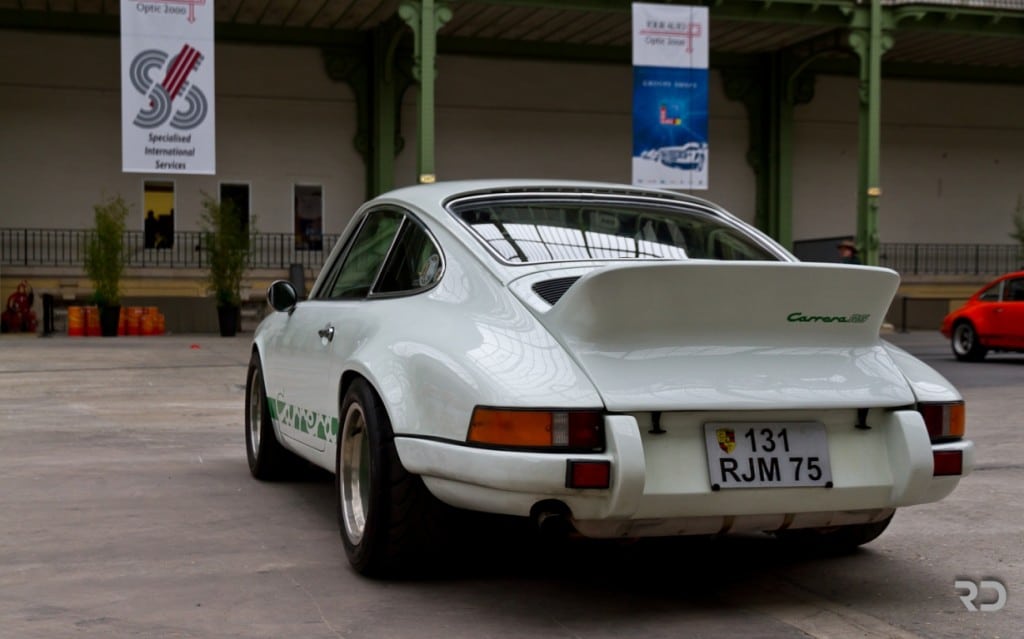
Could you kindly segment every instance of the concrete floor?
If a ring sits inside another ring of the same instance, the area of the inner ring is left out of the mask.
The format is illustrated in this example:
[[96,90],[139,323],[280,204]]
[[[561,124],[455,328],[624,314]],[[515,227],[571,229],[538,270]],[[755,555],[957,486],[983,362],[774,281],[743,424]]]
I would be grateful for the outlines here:
[[[1024,413],[1024,356],[1002,356],[974,366],[953,362],[942,339],[931,333],[890,336],[935,365],[964,389],[980,468],[945,502],[900,510],[889,530],[878,540],[848,558],[815,558],[783,552],[775,540],[760,537],[644,544],[578,544],[554,554],[507,531],[491,529],[453,572],[422,581],[376,582],[360,578],[349,569],[337,533],[331,481],[315,474],[295,483],[261,483],[250,478],[244,457],[243,404],[249,337],[182,336],[125,338],[7,337],[0,339],[0,638],[111,637],[204,638],[241,637],[645,637],[1017,637],[1024,626],[1024,561],[1023,433],[1018,416]],[[1005,610],[968,613],[957,596],[954,580],[998,578],[1010,593]]]

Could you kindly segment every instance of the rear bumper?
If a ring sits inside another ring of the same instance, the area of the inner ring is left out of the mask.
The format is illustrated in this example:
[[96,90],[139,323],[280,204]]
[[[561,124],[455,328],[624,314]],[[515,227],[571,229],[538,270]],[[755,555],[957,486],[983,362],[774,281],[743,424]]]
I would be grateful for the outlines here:
[[[834,487],[814,487],[711,490],[700,423],[740,417],[736,415],[684,413],[667,414],[661,419],[667,433],[653,436],[642,415],[616,415],[605,418],[607,451],[593,455],[510,452],[475,448],[435,440],[395,437],[400,458],[408,471],[421,475],[434,496],[458,508],[528,517],[540,502],[559,502],[567,507],[580,533],[597,537],[698,534],[731,531],[829,526],[882,520],[898,507],[936,501],[948,495],[974,466],[974,446],[969,440],[932,446],[918,412],[877,410],[870,415],[871,431],[853,429],[849,411],[831,411],[816,416],[827,426]],[[582,490],[566,488],[566,464],[569,459],[608,460],[611,464],[611,484],[608,489]],[[933,451],[960,451],[963,459],[961,476],[933,477]],[[806,419],[806,414],[772,414],[766,420]]]

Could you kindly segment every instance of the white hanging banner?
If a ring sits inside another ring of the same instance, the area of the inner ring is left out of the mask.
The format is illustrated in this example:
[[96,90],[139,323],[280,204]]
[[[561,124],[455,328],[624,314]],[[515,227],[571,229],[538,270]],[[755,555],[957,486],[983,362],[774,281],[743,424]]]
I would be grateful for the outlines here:
[[121,0],[122,152],[123,171],[145,173],[215,174],[214,59],[214,25],[213,0]]
[[633,8],[633,137],[632,166],[633,184],[680,189],[708,189],[708,95],[709,22],[707,7],[634,3]]

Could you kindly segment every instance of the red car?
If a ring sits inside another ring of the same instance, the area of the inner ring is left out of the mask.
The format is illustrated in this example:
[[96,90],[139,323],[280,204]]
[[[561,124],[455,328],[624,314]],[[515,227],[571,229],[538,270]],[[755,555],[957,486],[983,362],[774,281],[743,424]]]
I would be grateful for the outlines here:
[[961,307],[945,317],[941,329],[942,334],[951,340],[952,351],[959,361],[981,361],[989,350],[1002,351],[1024,351],[1024,270],[1004,275],[988,284],[975,294]]

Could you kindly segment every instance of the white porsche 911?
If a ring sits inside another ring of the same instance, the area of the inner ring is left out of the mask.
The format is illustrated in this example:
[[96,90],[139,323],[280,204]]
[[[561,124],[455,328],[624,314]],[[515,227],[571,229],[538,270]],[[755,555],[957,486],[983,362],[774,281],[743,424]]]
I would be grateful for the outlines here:
[[416,564],[428,554],[450,507],[561,522],[585,537],[607,538],[717,534],[761,530],[841,549],[867,543],[886,529],[896,508],[939,500],[950,493],[973,466],[973,443],[964,438],[965,408],[960,394],[934,369],[879,338],[881,322],[899,282],[896,272],[874,267],[801,263],[771,239],[709,202],[678,194],[611,184],[492,180],[415,186],[384,194],[361,207],[328,258],[306,301],[285,281],[274,282],[267,293],[272,312],[256,330],[248,375],[245,430],[250,471],[259,479],[281,478],[299,457],[335,473],[340,532],[349,560],[360,573],[382,576]]

